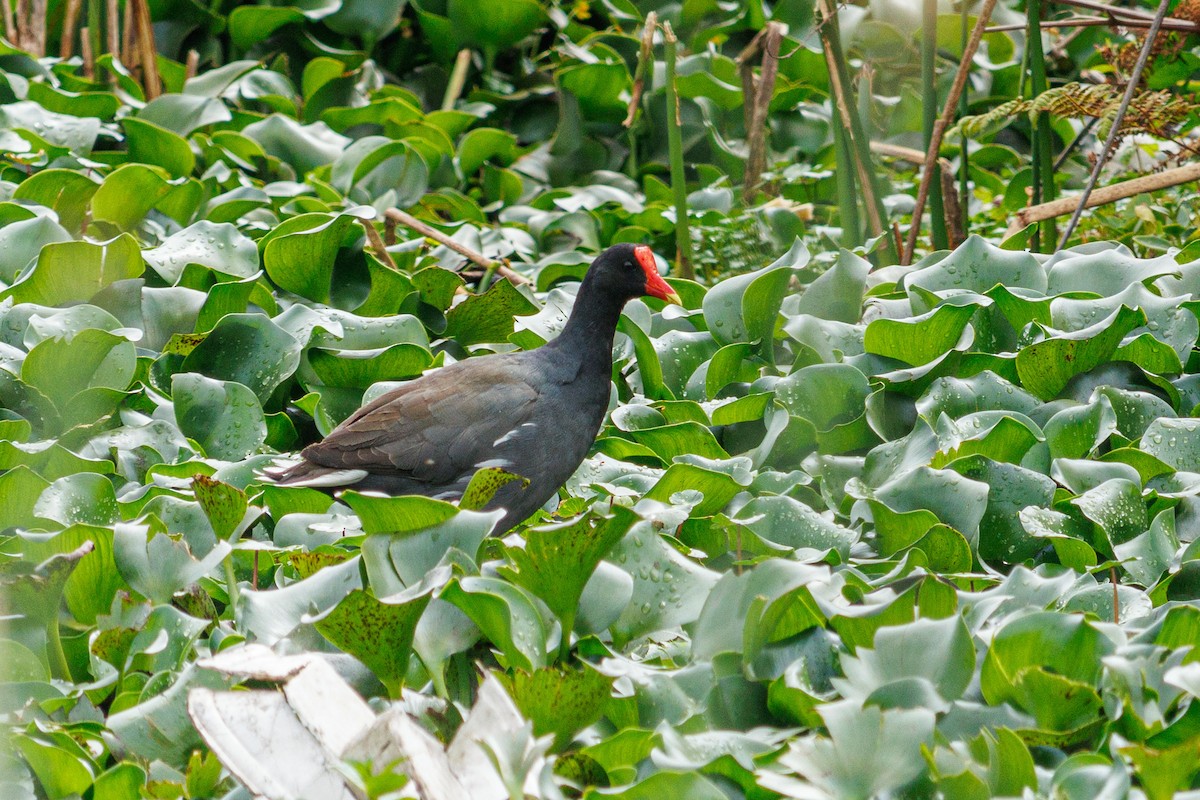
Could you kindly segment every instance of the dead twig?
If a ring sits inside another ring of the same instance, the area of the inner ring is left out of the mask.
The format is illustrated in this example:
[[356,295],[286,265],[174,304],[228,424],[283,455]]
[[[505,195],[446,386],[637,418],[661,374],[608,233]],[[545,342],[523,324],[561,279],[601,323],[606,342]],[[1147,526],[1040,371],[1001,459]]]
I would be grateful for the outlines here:
[[[743,187],[743,200],[750,201],[758,187],[760,177],[766,166],[767,115],[775,87],[779,58],[779,47],[787,28],[782,23],[771,21],[757,34],[737,58],[743,89],[743,98],[748,155]],[[753,60],[761,54],[760,76],[756,79],[753,72]]]
[[185,82],[193,78],[198,74],[199,62],[199,55],[198,51],[194,49],[190,49],[187,54],[185,65]]
[[[1086,208],[1101,206],[1141,194],[1200,180],[1200,162],[1186,165],[1095,189],[1086,200]],[[1071,213],[1080,204],[1081,194],[1055,200],[1023,209],[1017,212],[1005,235],[1006,239],[1031,224]]]
[[[943,208],[945,220],[952,246],[956,246],[966,238],[961,221],[961,206],[963,201],[960,197],[953,166],[948,159],[939,157],[937,161],[943,193]],[[895,158],[915,164],[924,164],[925,153],[916,149],[888,143],[871,141],[870,147],[873,152],[883,156]],[[898,249],[901,244],[899,236],[897,236]]]
[[438,242],[482,268],[496,272],[514,284],[527,284],[531,281],[502,262],[494,261],[453,239],[449,236],[407,213],[397,208],[388,208],[384,216],[404,225],[422,235]]
[[654,34],[658,23],[657,13],[651,10],[647,15],[644,22],[639,54],[627,115],[623,122],[624,127],[628,129],[633,125],[645,88],[647,73],[651,71],[653,63],[652,55]]
[[386,249],[385,245],[374,225],[374,221],[369,219],[359,218],[359,221],[363,227],[372,250],[379,261],[394,271],[399,271],[391,255]]
[[[1117,27],[1131,29],[1148,29],[1153,20],[1129,19],[1117,20],[1111,17],[1073,17],[1059,20],[1048,20],[1041,23],[1043,29],[1102,27]],[[1160,27],[1161,30],[1176,31],[1191,33],[1200,33],[1200,23],[1166,17]],[[1028,29],[1026,23],[1009,24],[988,27],[986,33],[1005,32]]]
[[95,80],[95,57],[89,27],[83,27],[80,32],[80,45],[81,55],[83,62],[83,73],[86,78],[90,80]]
[[934,167],[939,156],[941,143],[945,132],[949,127],[959,104],[959,99],[967,81],[973,59],[997,0],[985,0],[963,53],[950,91],[946,99],[942,114],[934,123],[928,151],[925,156],[921,181],[904,250],[900,256],[900,263],[906,265],[910,263],[914,252],[924,210],[933,177]]

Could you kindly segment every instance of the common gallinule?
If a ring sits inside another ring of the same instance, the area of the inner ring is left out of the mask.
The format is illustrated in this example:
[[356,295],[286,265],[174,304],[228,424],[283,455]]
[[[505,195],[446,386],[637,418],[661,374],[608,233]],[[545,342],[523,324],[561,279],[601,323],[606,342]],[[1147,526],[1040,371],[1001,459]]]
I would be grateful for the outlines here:
[[320,442],[305,447],[300,463],[270,475],[278,484],[318,488],[329,493],[344,488],[395,495],[414,494],[457,500],[479,468],[498,467],[529,480],[527,485],[515,480],[499,490],[485,508],[506,510],[495,532],[505,532],[543,506],[583,461],[600,427],[609,402],[613,339],[621,310],[629,299],[647,295],[679,304],[679,297],[658,274],[653,253],[646,245],[618,244],[603,251],[589,267],[563,331],[557,338],[535,350],[462,360],[398,387],[358,410]]

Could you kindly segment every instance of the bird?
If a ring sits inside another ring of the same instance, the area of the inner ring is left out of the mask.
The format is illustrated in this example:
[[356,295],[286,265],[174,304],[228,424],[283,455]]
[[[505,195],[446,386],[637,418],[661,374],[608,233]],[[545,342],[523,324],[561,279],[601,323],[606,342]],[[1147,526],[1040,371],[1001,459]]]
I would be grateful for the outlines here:
[[621,243],[601,251],[587,270],[564,328],[556,338],[533,350],[470,358],[442,367],[393,389],[353,413],[322,440],[303,448],[299,463],[266,473],[276,485],[312,487],[333,494],[346,489],[388,495],[421,495],[446,500],[459,500],[477,470],[494,466],[519,477],[502,486],[482,509],[505,511],[492,532],[504,534],[542,508],[582,463],[598,434],[609,404],[614,335],[623,307],[632,298],[648,296],[681,305],[681,299],[658,273],[654,254],[649,246]]

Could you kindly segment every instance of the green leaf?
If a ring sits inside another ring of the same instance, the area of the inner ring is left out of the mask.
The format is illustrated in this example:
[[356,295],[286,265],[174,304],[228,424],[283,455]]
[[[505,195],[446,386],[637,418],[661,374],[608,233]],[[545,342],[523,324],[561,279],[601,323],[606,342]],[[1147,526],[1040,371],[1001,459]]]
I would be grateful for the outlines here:
[[1143,312],[1123,306],[1110,316],[1090,327],[1068,334],[1054,335],[1021,349],[1017,354],[1016,367],[1023,386],[1041,399],[1050,400],[1057,396],[1074,376],[1093,369],[1111,358],[1125,335],[1147,321]]
[[136,240],[127,233],[99,244],[83,241],[51,243],[42,248],[35,266],[24,278],[0,294],[0,300],[11,297],[16,301],[52,306],[90,300],[100,290],[117,281],[138,277],[143,273],[145,266]]
[[135,117],[125,117],[122,122],[131,161],[149,164],[163,168],[170,175],[177,178],[190,175],[195,169],[196,159],[188,142],[178,134],[147,120]]
[[332,216],[314,213],[292,217],[259,241],[264,269],[273,282],[282,288],[311,300],[322,303],[329,303],[336,256],[354,220],[350,215]]
[[423,589],[416,593],[410,592],[379,600],[361,589],[354,589],[330,611],[316,621],[317,630],[338,648],[362,661],[388,689],[391,696],[397,698],[407,670],[413,637],[417,624],[431,597],[428,589]]
[[266,439],[267,427],[261,404],[251,389],[240,383],[215,380],[196,373],[181,373],[172,376],[172,396],[175,408],[175,418],[183,434],[198,443],[210,457],[232,461],[240,460],[258,449]]
[[773,344],[775,325],[787,286],[794,272],[808,263],[810,255],[798,238],[790,251],[774,263],[759,270],[723,280],[704,295],[703,314],[708,329],[721,345],[736,342],[758,342],[761,356],[773,364]]
[[441,598],[457,607],[477,625],[502,655],[502,663],[517,669],[530,671],[547,665],[550,627],[549,621],[542,616],[530,595],[520,587],[495,578],[470,576],[455,579],[442,590]]
[[505,686],[523,717],[532,721],[535,736],[555,735],[555,749],[561,750],[569,744],[573,736],[599,719],[604,705],[608,701],[614,679],[603,675],[586,664],[578,668],[543,668],[532,672],[516,671],[510,674],[498,673],[497,677]]
[[179,371],[187,373],[197,373],[229,383],[235,382],[251,390],[261,404],[266,404],[276,389],[294,373],[300,363],[301,343],[263,314],[230,314],[223,317],[198,346],[184,360]]
[[967,343],[963,341],[967,324],[978,309],[973,305],[950,305],[946,304],[922,315],[903,320],[880,318],[867,325],[864,337],[865,352],[896,359],[912,366],[918,366],[928,363],[953,349],[960,349]]

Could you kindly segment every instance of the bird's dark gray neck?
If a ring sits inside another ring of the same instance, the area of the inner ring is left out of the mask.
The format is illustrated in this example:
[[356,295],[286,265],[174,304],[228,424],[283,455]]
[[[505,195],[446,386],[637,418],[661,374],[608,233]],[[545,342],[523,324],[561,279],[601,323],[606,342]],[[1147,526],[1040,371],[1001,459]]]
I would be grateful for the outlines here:
[[589,290],[589,285],[586,280],[578,293],[570,316],[561,334],[545,346],[556,352],[557,357],[570,360],[581,359],[582,366],[594,365],[595,370],[608,374],[611,370],[612,351],[615,332],[625,300],[613,298],[607,295]]

